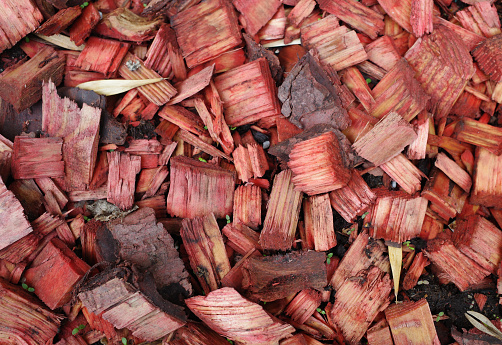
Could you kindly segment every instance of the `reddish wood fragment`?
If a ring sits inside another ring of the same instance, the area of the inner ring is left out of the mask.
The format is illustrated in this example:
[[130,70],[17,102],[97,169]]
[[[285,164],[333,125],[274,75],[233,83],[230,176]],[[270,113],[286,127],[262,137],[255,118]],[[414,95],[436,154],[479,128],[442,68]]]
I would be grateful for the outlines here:
[[400,304],[394,304],[385,310],[385,314],[390,328],[395,345],[403,345],[407,344],[411,341],[418,344],[423,344],[440,345],[428,303],[424,298],[416,302],[404,302]]
[[244,186],[240,186],[235,190],[233,204],[233,223],[240,223],[257,230],[260,224],[261,226],[261,213],[262,197],[260,188],[255,185],[249,184]]
[[426,266],[429,265],[429,260],[424,256],[423,252],[419,252],[415,257],[412,264],[408,270],[403,280],[402,287],[405,291],[411,289],[415,287]]
[[368,330],[366,336],[369,344],[374,345],[393,345],[392,336],[388,324],[385,318],[384,318],[378,322],[370,328]]
[[[256,36],[263,42],[269,40],[275,40],[284,38],[285,30],[287,24],[287,20],[284,8],[285,6],[279,5],[278,9],[272,17],[258,32]],[[240,19],[244,26],[246,26],[245,20],[245,16],[241,16]]]
[[502,169],[502,155],[498,156],[483,148],[479,148],[476,150],[473,181],[473,188],[470,198],[470,202],[474,204],[479,204],[488,207],[494,207],[498,209],[502,209],[502,185],[500,181],[500,172]]
[[[206,296],[197,296],[186,300],[187,306],[207,325],[215,331],[231,340],[250,344],[263,345],[277,343],[278,340],[289,336],[294,332],[294,328],[272,317],[264,311],[262,307],[245,299],[236,291],[232,288],[221,288],[210,293]],[[235,329],[235,324],[242,325]]]
[[461,38],[467,49],[471,50],[477,46],[481,42],[485,41],[485,37],[482,36],[470,31],[463,28],[459,25],[455,24],[440,17],[435,16],[433,19],[434,24],[439,23],[442,25],[447,27],[454,32]]
[[58,239],[52,239],[38,255],[34,260],[29,268],[25,273],[26,283],[35,289],[35,293],[49,308],[54,309],[60,307],[66,303],[71,299],[73,289],[75,285],[84,275],[90,267],[83,261],[62,242]]
[[198,216],[202,216],[212,212],[218,218],[224,218],[232,213],[233,198],[235,178],[235,173],[215,166],[213,164],[196,161],[187,157],[175,157],[171,159],[171,170],[170,172],[171,184],[167,198],[167,211],[172,216],[176,216],[186,218],[192,218]]
[[433,0],[421,0],[417,1],[411,1],[411,13],[410,22],[412,29],[413,34],[417,37],[421,37],[425,34],[430,34],[433,30],[433,10],[434,4]]
[[155,37],[146,54],[145,66],[154,70],[163,77],[169,77],[173,69],[170,53],[179,50],[179,49],[175,34],[168,24],[162,24],[159,29]]
[[103,185],[103,186],[97,188],[93,190],[79,191],[72,191],[68,193],[68,197],[70,201],[75,202],[90,200],[94,200],[105,199],[107,198],[108,189],[107,191],[107,185]]
[[170,344],[175,345],[206,344],[219,345],[228,345],[228,340],[218,334],[203,324],[189,321],[185,326],[177,330],[176,331],[173,338],[170,342]]
[[79,17],[75,21],[69,30],[70,35],[70,39],[78,46],[82,45],[89,36],[92,30],[98,23],[100,19],[100,15],[93,3],[89,3],[84,9]]
[[44,18],[43,17],[38,7],[32,1],[26,0],[21,1],[15,0],[2,0],[0,7],[0,30],[2,34],[0,37],[0,53],[13,46],[25,36],[36,29]]
[[112,78],[116,76],[117,71],[129,48],[130,44],[108,39],[99,38],[93,36],[88,39],[84,49],[80,54],[75,63],[75,66],[84,70],[98,72],[104,74],[106,78]]
[[464,118],[459,121],[455,127],[455,138],[463,142],[471,144],[488,149],[490,151],[498,156],[502,154],[502,128],[497,127],[468,118]]
[[97,148],[99,137],[99,126],[101,113],[101,109],[92,107],[84,103],[81,110],[76,103],[67,98],[61,98],[57,93],[55,85],[51,82],[43,86],[42,129],[52,137],[63,137],[63,160],[65,163],[65,175],[63,179],[58,179],[62,186],[67,191],[78,190],[85,190],[90,184],[97,154]]
[[206,67],[199,72],[190,76],[189,78],[178,83],[174,85],[178,92],[175,97],[170,100],[168,104],[175,104],[180,102],[187,98],[192,96],[203,89],[208,86],[213,74],[214,70],[214,65]]
[[288,305],[285,311],[286,315],[291,316],[292,320],[302,324],[314,313],[316,309],[321,303],[321,295],[318,290],[312,289],[307,289],[299,292],[295,297]]
[[117,205],[120,209],[125,210],[129,209],[133,206],[136,177],[141,168],[141,157],[137,156],[132,156],[127,153],[122,153],[116,151],[112,152],[108,152],[107,155],[109,166],[107,190],[107,201]]
[[254,255],[260,255],[261,248],[258,242],[259,240],[259,233],[250,228],[243,224],[239,223],[231,223],[233,224],[228,224],[222,229],[222,233],[226,236],[228,240],[227,244],[232,248],[238,253],[242,255],[246,255],[250,251],[254,250]]
[[48,177],[59,177],[64,176],[64,163],[62,160],[62,148],[63,142],[61,138],[34,138],[15,136],[14,147],[12,162],[12,172],[15,179],[24,179]]
[[171,22],[187,65],[190,68],[208,61],[233,48],[242,43],[241,34],[238,27],[236,14],[232,6],[229,2],[221,0],[213,0],[204,2],[179,13],[171,18]]
[[45,195],[49,194],[49,193],[53,195],[56,200],[58,204],[60,209],[64,208],[68,201],[68,199],[64,192],[56,185],[52,179],[48,178],[39,178],[35,180],[38,186]]
[[385,70],[390,71],[394,66],[401,58],[395,46],[392,38],[388,36],[382,36],[364,47],[368,55],[368,59]]
[[252,36],[256,35],[261,28],[272,18],[281,4],[281,0],[275,0],[271,1],[261,0],[250,1],[242,0],[233,0],[232,2],[235,7],[241,14],[243,18],[240,20],[249,35]]
[[48,20],[41,25],[35,32],[44,35],[49,36],[60,33],[73,23],[73,22],[81,13],[83,9],[79,6],[75,6],[60,10],[53,16]]
[[263,249],[282,250],[288,250],[292,247],[296,231],[301,204],[301,192],[294,190],[292,180],[292,173],[289,169],[276,175],[270,197],[263,227],[263,229],[260,234],[260,243]]
[[418,120],[414,126],[417,134],[417,138],[410,144],[407,151],[407,155],[408,159],[423,159],[426,157],[427,149],[427,143],[429,131],[430,122],[431,118],[427,114],[421,118],[420,114]]
[[184,245],[189,257],[191,266],[206,294],[221,287],[221,280],[230,270],[230,264],[225,249],[221,233],[213,213],[208,215],[203,217],[198,217],[191,219],[184,219],[182,222],[182,228],[180,233],[183,240]]
[[304,243],[304,248],[313,249],[317,251],[326,251],[334,247],[337,243],[333,225],[333,215],[328,194],[322,194],[320,195],[312,196],[304,200],[303,204],[305,228],[307,243]]
[[376,39],[378,35],[384,28],[383,15],[357,2],[348,0],[339,0],[335,1],[331,0],[319,0],[318,2],[321,9],[326,11],[334,15],[351,26],[367,35],[372,39]]
[[315,8],[316,2],[312,0],[300,0],[291,11],[287,17],[290,23],[295,26],[299,27],[303,20],[309,16]]
[[209,144],[205,141],[189,132],[181,128],[176,134],[174,139],[177,141],[183,140],[182,141],[187,143],[204,152],[205,152],[214,157],[219,157],[227,159],[228,161],[232,161],[232,158],[226,154],[222,152],[215,147]]
[[502,41],[502,33],[495,36],[484,41],[477,46],[473,49],[472,53],[481,70],[486,74],[490,76],[491,80],[492,80],[498,83],[502,81],[502,61],[500,58],[501,53],[500,49],[500,45]]
[[197,115],[183,107],[176,105],[166,105],[159,111],[158,115],[162,118],[176,125],[180,128],[184,129],[194,134],[199,136],[206,137],[207,133],[204,128],[204,122]]
[[[440,217],[430,215],[432,214],[426,214],[420,235],[418,236],[421,238],[425,240],[427,240],[435,238],[443,229],[443,223],[444,221],[440,219]],[[428,212],[429,213],[429,209]]]
[[64,69],[64,63],[65,59],[63,55],[59,55],[52,47],[46,47],[41,50],[33,57],[27,61],[22,60],[16,64],[6,69],[0,75],[0,97],[13,105],[15,110],[19,112],[29,107],[40,100],[42,96],[42,83],[51,80],[58,85],[61,83]]
[[392,282],[389,275],[376,266],[373,266],[367,269],[359,271],[356,275],[344,281],[338,289],[335,295],[335,301],[329,315],[333,323],[339,327],[346,341],[351,344],[355,344],[359,342],[378,313],[386,308],[389,303],[389,297],[392,287]]
[[457,12],[455,15],[463,27],[479,35],[482,35],[489,38],[501,33],[501,24],[495,6],[486,1],[474,3],[474,6],[470,6],[463,10]]
[[[138,80],[159,78],[161,76],[145,66],[142,61],[132,54],[131,53],[127,53],[120,66],[118,72],[125,80]],[[175,88],[166,80],[163,80],[159,82],[138,87],[138,91],[151,102],[158,106],[161,106],[168,102],[177,92]],[[134,69],[130,68],[131,64],[139,64],[139,67]]]
[[436,265],[449,281],[453,282],[462,292],[473,286],[480,283],[490,272],[484,269],[456,248],[451,241],[452,240],[436,238],[427,242],[427,248],[424,252],[434,265]]
[[232,156],[234,160],[235,169],[236,169],[239,179],[244,182],[248,182],[251,177],[253,176],[253,172],[250,159],[248,150],[244,146],[238,145],[236,149],[232,152]]
[[369,111],[371,107],[375,101],[372,92],[367,83],[365,79],[362,75],[360,71],[355,67],[349,67],[342,71],[341,77],[342,81],[355,95],[366,111]]
[[453,181],[459,186],[466,192],[468,193],[472,185],[472,180],[468,173],[464,170],[456,163],[443,153],[439,153],[437,157],[434,165],[442,171]]
[[488,298],[486,295],[479,293],[475,293],[474,296],[474,298],[478,306],[480,311],[482,311],[486,303]]
[[13,285],[0,278],[0,311],[3,315],[0,321],[0,327],[2,330],[2,341],[7,344],[18,344],[35,345],[52,343],[53,339],[58,332],[61,320],[60,316],[52,312],[42,305],[39,300],[35,298],[29,293],[25,291],[19,286]]
[[306,252],[293,252],[289,254],[269,256],[264,257],[260,256],[251,256],[244,264],[244,272],[243,287],[248,290],[252,297],[260,299],[261,301],[270,302],[283,298],[305,289],[310,288],[321,290],[326,286],[326,269],[324,264],[325,258],[325,254],[321,252],[308,251]]
[[230,70],[216,77],[214,82],[223,103],[225,118],[226,123],[231,126],[239,126],[255,122],[261,119],[270,119],[274,120],[280,115],[280,105],[276,95],[276,87],[271,75],[269,66],[265,58],[261,58]]
[[376,195],[371,190],[357,171],[352,171],[351,178],[346,186],[330,192],[330,201],[332,206],[347,222],[351,222],[357,215],[361,215],[374,201],[376,199]]

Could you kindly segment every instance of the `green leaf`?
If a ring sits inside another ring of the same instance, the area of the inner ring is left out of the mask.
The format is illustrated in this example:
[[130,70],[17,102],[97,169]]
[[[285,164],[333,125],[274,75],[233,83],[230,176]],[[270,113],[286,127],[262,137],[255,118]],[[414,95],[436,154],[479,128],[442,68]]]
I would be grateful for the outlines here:
[[72,330],[72,335],[76,335],[79,331],[79,330],[77,327]]
[[366,212],[361,216],[361,220],[362,218],[364,221],[365,217],[370,213],[368,212]]
[[231,132],[232,131],[236,129],[238,127],[230,127]]
[[26,283],[22,283],[23,290],[24,288],[25,290],[28,289],[28,285]]
[[199,158],[198,157],[199,161],[204,162],[208,163],[206,162],[208,161],[200,157]]
[[327,264],[330,264],[330,258],[328,257],[326,261]]
[[231,344],[233,344],[233,341],[227,338],[227,341]]
[[83,216],[83,217],[86,222],[90,221],[90,218],[86,216]]
[[329,258],[333,257],[333,253],[328,253],[327,257]]
[[226,218],[227,224],[231,223],[230,216],[228,215],[226,215]]
[[27,290],[27,291],[32,292],[36,291],[35,290],[33,287],[29,287]]
[[207,130],[209,128],[206,126],[204,126],[204,129]]
[[127,339],[124,337],[122,337],[121,341],[123,345],[127,345],[128,343]]
[[368,78],[367,77],[366,81],[368,84],[372,82],[372,79]]
[[87,326],[83,324],[79,325],[78,328],[80,330],[82,330]]
[[25,37],[25,42],[28,43],[30,42],[30,39],[27,37]]
[[142,4],[144,5],[142,6],[147,7],[147,4],[145,3]]

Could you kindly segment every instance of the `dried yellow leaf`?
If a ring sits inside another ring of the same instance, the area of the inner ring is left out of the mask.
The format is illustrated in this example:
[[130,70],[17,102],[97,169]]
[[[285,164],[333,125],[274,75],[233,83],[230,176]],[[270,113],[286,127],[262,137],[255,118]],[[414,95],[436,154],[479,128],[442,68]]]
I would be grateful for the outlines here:
[[126,92],[134,88],[158,82],[164,80],[164,78],[156,78],[152,79],[134,80],[113,79],[103,80],[99,80],[91,81],[80,84],[76,86],[81,89],[93,91],[101,95],[109,96]]

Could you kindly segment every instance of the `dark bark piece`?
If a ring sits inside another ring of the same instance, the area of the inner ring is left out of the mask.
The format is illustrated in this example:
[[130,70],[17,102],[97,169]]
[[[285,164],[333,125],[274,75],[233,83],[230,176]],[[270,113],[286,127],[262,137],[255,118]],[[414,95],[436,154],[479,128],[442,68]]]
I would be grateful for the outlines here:
[[2,0],[0,3],[0,31],[3,35],[0,35],[0,53],[14,45],[29,33],[36,29],[44,18],[38,7],[30,0]]
[[[116,253],[121,260],[133,263],[142,269],[150,272],[155,280],[157,289],[168,288],[172,285],[179,285],[186,298],[192,291],[187,272],[174,245],[174,241],[161,223],[157,223],[153,209],[143,208],[120,219],[111,221],[106,224],[106,230],[102,228],[98,229],[95,240],[102,255],[106,253]],[[104,234],[109,231],[109,235]]]
[[242,34],[246,44],[246,55],[249,61],[253,61],[263,57],[267,59],[270,69],[272,77],[277,85],[281,83],[283,78],[283,69],[281,65],[278,57],[269,50],[265,48],[260,44],[256,43],[248,34]]
[[61,83],[63,76],[65,61],[64,55],[59,55],[52,47],[46,47],[40,51],[28,61],[22,61],[6,69],[0,76],[0,97],[9,102],[13,105],[16,112],[20,112],[31,106],[37,102],[42,98],[42,82],[46,83],[50,80],[57,85]]
[[47,2],[48,2],[58,9],[62,9],[75,6],[79,6],[83,4],[85,2],[82,0],[47,0]]
[[327,74],[321,67],[317,59],[309,52],[300,60],[290,72],[279,89],[278,96],[283,103],[281,110],[282,114],[288,118],[296,127],[308,129],[317,124],[328,124],[335,128],[342,130],[346,129],[350,124],[350,120],[346,111],[342,106],[342,102],[336,89]]
[[80,6],[76,6],[64,9],[59,11],[53,16],[39,27],[35,32],[42,35],[49,36],[60,33],[73,23],[74,20],[81,14],[82,10]]
[[321,290],[327,285],[326,270],[324,263],[325,259],[325,254],[321,252],[309,251],[304,253],[297,252],[281,255],[281,254],[263,257],[250,257],[244,264],[244,275],[243,286],[248,289],[250,296],[265,302],[271,302],[291,295],[305,289],[310,288]]

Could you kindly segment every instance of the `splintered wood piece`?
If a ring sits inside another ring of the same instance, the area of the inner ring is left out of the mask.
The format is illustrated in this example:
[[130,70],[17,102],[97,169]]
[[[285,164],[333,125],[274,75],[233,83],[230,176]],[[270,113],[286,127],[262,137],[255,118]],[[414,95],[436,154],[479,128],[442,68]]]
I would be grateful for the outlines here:
[[163,77],[168,78],[172,72],[173,68],[173,61],[171,61],[171,53],[173,53],[179,49],[174,30],[167,24],[162,24],[159,29],[155,37],[146,54],[145,66],[152,69],[158,73]]
[[389,297],[392,287],[392,283],[388,274],[375,266],[373,266],[367,269],[359,271],[356,275],[344,281],[336,291],[334,304],[330,312],[330,316],[334,324],[338,326],[347,342],[351,344],[355,344],[359,342],[378,313],[386,308],[389,303]]
[[230,270],[230,264],[226,252],[221,233],[213,213],[208,214],[208,215],[191,219],[184,219],[182,222],[182,227],[180,232],[184,245],[189,257],[191,266],[206,294],[221,287],[221,280]]
[[455,138],[463,142],[485,148],[499,157],[502,153],[502,128],[497,127],[468,118],[464,118],[458,122],[455,127]]
[[303,324],[315,312],[317,307],[321,304],[321,292],[311,288],[300,291],[295,297],[288,305],[285,311],[285,315],[291,316],[291,319],[300,324]]
[[376,196],[356,170],[352,170],[351,178],[346,186],[330,192],[330,198],[331,206],[348,222],[352,222],[355,217],[362,214],[375,200]]
[[204,68],[199,72],[192,75],[187,79],[180,82],[174,85],[178,92],[175,97],[170,100],[168,104],[175,104],[180,102],[192,96],[203,89],[208,86],[213,75],[214,69],[214,64]]
[[430,34],[433,30],[433,10],[434,4],[433,0],[420,0],[416,1],[411,1],[411,7],[410,22],[412,29],[413,34],[417,37],[421,37],[425,34]]
[[0,3],[0,30],[2,34],[0,38],[0,53],[10,48],[28,34],[37,29],[44,18],[39,9],[35,4],[35,3],[29,0],[2,0]]
[[54,238],[47,244],[32,262],[30,268],[25,271],[26,284],[35,289],[35,293],[49,308],[53,310],[60,307],[69,302],[72,296],[73,288],[90,268],[90,267],[65,245],[61,240]]
[[83,10],[81,15],[77,18],[69,30],[70,38],[77,46],[84,45],[85,41],[89,36],[92,30],[98,23],[100,19],[100,14],[93,3],[89,3]]
[[424,251],[425,254],[434,265],[438,267],[448,280],[452,282],[462,291],[464,291],[475,285],[480,283],[486,276],[490,274],[490,271],[484,269],[454,246],[451,240],[445,239],[437,238],[427,242],[427,247]]
[[[167,177],[169,172],[167,166],[163,165],[164,166],[158,166],[160,167],[154,169],[153,174],[151,178],[146,185],[146,188],[145,193],[142,198],[142,200],[149,198],[155,195]],[[139,185],[139,180],[138,183]]]
[[176,134],[174,138],[175,141],[182,141],[187,143],[204,152],[205,152],[214,157],[226,158],[229,162],[234,160],[229,156],[223,152],[222,152],[212,145],[208,144],[203,140],[197,136],[181,128]]
[[481,311],[482,311],[486,303],[488,298],[486,295],[479,293],[475,293],[474,296],[474,298],[480,310]]
[[252,184],[248,184],[246,185],[237,187],[234,193],[233,206],[233,224],[241,223],[255,230],[260,226],[262,222],[261,218],[262,196],[260,187]]
[[323,65],[328,65],[337,71],[353,66],[367,60],[368,56],[355,31],[351,30],[344,26],[339,26],[337,17],[333,16],[326,16],[325,18],[301,28],[301,35],[302,43],[306,49],[316,49],[319,54],[319,59]]
[[456,247],[463,253],[473,260],[480,266],[496,275],[496,273],[502,257],[502,232],[488,220],[478,215],[472,215],[466,219],[458,220],[452,239]]
[[408,194],[413,194],[421,189],[421,179],[426,176],[409,160],[402,154],[400,154],[387,162],[382,164],[380,168],[386,173],[404,189]]
[[369,111],[371,115],[378,118],[382,118],[391,112],[396,112],[405,120],[409,122],[423,110],[424,110],[430,97],[425,93],[420,84],[414,76],[414,72],[404,58],[399,60],[371,91],[374,98],[374,101]]
[[462,211],[467,195],[458,185],[452,183],[452,182],[443,172],[436,168],[431,171],[431,175],[421,193],[422,197],[430,201],[431,203],[430,208],[446,221],[454,217]]
[[158,115],[162,118],[174,124],[179,127],[196,135],[202,137],[207,137],[207,133],[204,128],[204,123],[199,116],[187,109],[181,106],[177,105],[166,105],[159,111]]
[[275,176],[273,186],[267,208],[267,212],[265,218],[263,228],[260,234],[260,243],[263,249],[278,250],[288,250],[292,248],[296,232],[301,205],[302,195],[300,191],[294,190],[294,186],[292,182],[292,174],[291,170],[285,170]]
[[480,68],[485,74],[489,75],[492,80],[498,83],[502,81],[502,67],[501,50],[500,45],[502,41],[502,33],[485,40],[473,49],[472,53],[477,63]]
[[185,157],[179,156],[171,159],[170,175],[171,183],[167,200],[167,211],[170,215],[185,218],[190,218],[203,216],[209,213],[214,213],[216,218],[224,218],[232,213],[233,199],[235,179],[235,173],[208,163],[198,161]]
[[236,149],[232,153],[233,158],[236,171],[240,180],[247,183],[253,175],[253,171],[249,154],[248,149],[241,145],[238,145]]
[[250,36],[255,36],[258,32],[275,14],[281,4],[281,0],[274,0],[270,1],[264,0],[233,0],[232,2],[235,7],[241,14],[243,18],[241,21],[247,32]]
[[238,253],[242,255],[245,255],[252,250],[255,250],[253,255],[260,255],[261,248],[259,244],[259,233],[250,228],[243,224],[239,223],[231,223],[233,224],[228,224],[222,229],[222,233],[226,236],[228,240],[227,244],[232,248]]
[[304,212],[305,231],[307,240],[305,244],[306,248],[318,251],[326,251],[336,246],[337,242],[333,222],[333,214],[330,203],[330,199],[328,194],[322,194],[320,195],[312,196],[304,200],[303,206]]
[[94,29],[94,31],[100,35],[120,40],[131,41],[139,43],[153,39],[159,27],[163,22],[163,18],[159,16],[152,18],[143,17],[136,14],[127,8],[120,7],[105,15]]
[[401,57],[394,43],[393,39],[389,36],[382,36],[364,47],[368,55],[368,60],[387,71],[391,70],[397,62],[401,60]]
[[381,241],[370,238],[366,232],[362,232],[352,244],[340,262],[329,284],[337,291],[347,279],[351,277],[356,276],[359,271],[367,269],[371,266],[378,266],[382,271],[389,272],[390,268],[388,257],[384,256],[385,246]]
[[470,196],[470,202],[488,207],[494,207],[498,209],[502,209],[502,180],[501,176],[502,166],[502,155],[497,156],[488,150],[483,148],[477,148],[475,156],[475,161],[473,179],[473,185],[472,192]]
[[241,35],[237,21],[237,16],[233,7],[228,1],[220,0],[209,0],[201,3],[183,11],[171,17],[171,24],[176,33],[177,40],[182,51],[187,65],[190,68],[208,61],[237,46],[242,42]]
[[[283,339],[280,343],[280,345],[308,345],[310,344],[306,342],[305,337],[303,334],[297,334],[287,339]],[[311,342],[310,345],[317,345],[315,344]]]
[[471,56],[468,49],[457,34],[443,24],[435,24],[434,30],[430,35],[424,36],[416,41],[414,45],[405,53],[405,58],[416,73],[415,77],[419,82],[425,91],[431,98],[431,111],[434,115],[436,122],[448,115],[454,104],[464,89],[468,80],[474,75],[474,69]]
[[141,157],[115,151],[107,153],[107,157],[109,166],[107,189],[107,201],[114,204],[124,211],[132,208],[134,201],[134,195],[136,179],[136,175],[141,171]]
[[[287,20],[285,11],[280,0],[279,6],[275,13],[267,23],[260,29],[256,35],[261,41],[274,40],[278,40],[283,39],[285,35],[285,31],[287,24]],[[242,14],[239,19],[245,30],[247,30],[246,21],[246,17]],[[261,9],[256,9],[256,6],[254,12],[261,16]],[[250,1],[246,1],[237,0],[234,2],[239,2],[241,3]],[[261,2],[266,4],[265,6],[269,5],[270,1],[268,2]],[[254,23],[256,16],[255,14],[252,20]],[[273,0],[272,4],[276,4],[277,2]],[[258,3],[261,1],[251,1],[252,2]],[[254,60],[251,57],[250,60]]]
[[15,179],[26,179],[48,177],[60,177],[64,176],[64,163],[62,159],[62,152],[63,140],[60,138],[33,138],[16,136],[14,142],[14,149],[12,159],[12,174]]
[[273,120],[275,125],[275,120],[281,113],[279,100],[276,95],[277,93],[275,83],[272,78],[268,62],[265,58],[261,58],[232,69],[214,78],[214,83],[223,103],[225,118],[225,122],[230,126],[239,126],[256,122],[259,120]]
[[326,193],[346,186],[351,177],[350,162],[348,154],[341,149],[342,145],[334,132],[328,130],[328,132],[307,140],[298,143],[294,145],[289,155],[289,161],[287,164],[293,173],[293,177],[292,181],[295,185],[295,189],[311,195]]
[[[146,67],[142,61],[134,55],[128,52],[122,61],[122,62],[118,70],[120,76],[127,80],[136,80],[153,79],[161,77],[156,72]],[[151,102],[158,106],[161,106],[167,103],[177,92],[175,88],[166,80],[162,80],[162,81],[138,87],[138,91]]]
[[83,307],[82,309],[82,313],[90,328],[101,332],[109,339],[118,338],[118,335],[113,325],[109,322],[105,320],[100,316],[93,313],[89,312],[87,308]]
[[422,118],[419,116],[417,123],[416,122],[414,126],[417,134],[417,138],[409,146],[407,152],[407,157],[412,160],[417,159],[425,159],[427,151],[427,145],[430,123],[431,118],[428,114]]
[[347,24],[367,35],[372,39],[376,39],[378,35],[384,28],[383,15],[357,2],[349,0],[318,0],[320,8],[334,15]]
[[68,202],[68,199],[65,193],[56,185],[52,179],[48,178],[39,178],[35,179],[36,183],[41,190],[45,195],[49,194],[49,193],[53,195],[56,200],[58,204],[60,209],[63,209]]
[[423,344],[440,345],[433,319],[430,310],[429,305],[426,299],[422,299],[416,302],[408,301],[398,304],[393,304],[385,310],[385,315],[389,325],[395,345],[405,345],[410,343]]
[[54,137],[63,137],[63,160],[65,164],[65,175],[63,179],[58,179],[64,190],[68,191],[79,190],[86,190],[90,184],[95,165],[95,161],[97,156],[97,149],[99,138],[99,128],[101,113],[101,109],[89,106],[84,103],[81,110],[75,102],[67,98],[61,98],[57,93],[55,85],[51,82],[43,85],[42,126],[42,130]]
[[35,298],[29,293],[19,286],[13,285],[0,278],[0,310],[2,317],[0,320],[0,327],[2,330],[2,340],[7,344],[18,344],[35,345],[52,343],[53,339],[59,331],[59,327],[61,322],[61,317],[47,309],[39,300]]
[[370,328],[368,330],[366,336],[369,344],[374,345],[393,345],[392,336],[388,324],[385,318],[384,318],[378,322]]
[[[288,118],[291,123],[298,127],[307,129],[317,124],[329,124],[338,129],[343,130],[347,128],[350,123],[348,115],[345,109],[342,105],[342,100],[339,93],[341,86],[337,88],[335,83],[331,81],[329,76],[320,65],[319,60],[309,52],[303,56],[289,73],[279,89],[278,96],[283,103],[281,111],[284,116]],[[337,73],[332,74],[338,78]]]
[[126,55],[130,47],[130,44],[113,40],[100,38],[92,36],[88,39],[84,48],[75,62],[75,66],[83,70],[98,72],[104,74],[106,78],[112,78],[116,76],[119,66]]
[[411,14],[412,0],[404,0],[396,2],[395,0],[378,0],[378,4],[383,8],[386,14],[402,28],[411,33],[413,32],[413,30],[410,22],[411,18]]
[[367,82],[359,70],[355,67],[348,67],[341,72],[341,78],[344,85],[347,86],[350,91],[352,91],[366,111],[369,111],[371,107],[375,101],[371,90]]
[[381,120],[367,133],[356,141],[352,146],[359,155],[377,166],[387,162],[398,155],[406,146],[415,140],[417,136],[412,126],[396,112],[391,112]]
[[466,192],[468,193],[472,185],[472,180],[469,174],[458,165],[458,164],[443,153],[439,153],[436,158],[435,165],[437,167],[442,171],[454,182]]
[[298,28],[300,27],[303,20],[310,16],[314,9],[316,4],[315,0],[300,0],[290,12],[287,17],[289,22],[294,26]]
[[83,9],[79,6],[71,7],[59,10],[56,14],[52,16],[37,29],[35,33],[41,34],[47,36],[51,36],[55,34],[59,34],[75,21],[75,20],[81,13]]
[[501,33],[501,24],[495,6],[487,1],[483,1],[475,4],[455,13],[455,16],[464,28],[473,32],[479,35],[482,35],[489,38]]
[[405,276],[403,280],[402,287],[405,290],[409,290],[415,287],[426,266],[430,263],[426,256],[420,251],[415,257]]
[[152,286],[148,286],[143,282],[139,283],[140,290],[131,284],[123,277],[128,275],[118,269],[102,272],[90,279],[84,287],[79,290],[78,297],[89,312],[100,315],[116,327],[129,329],[133,335],[146,341],[154,341],[183,326],[187,322],[182,308],[163,299]]
[[326,267],[324,263],[325,259],[325,253],[312,251],[305,252],[294,252],[282,255],[281,254],[263,257],[261,256],[252,256],[244,263],[243,280],[243,287],[249,290],[251,296],[265,302],[271,302],[291,295],[302,290],[310,288],[318,290],[322,290],[327,284]]
[[51,80],[57,85],[61,83],[63,76],[65,62],[65,58],[63,54],[59,54],[52,48],[47,46],[37,52],[37,54],[27,61],[23,60],[8,68],[0,74],[0,97],[12,104],[16,112],[20,112],[31,106],[40,100],[42,96],[42,83]]
[[448,28],[459,36],[468,50],[472,51],[477,45],[486,40],[486,38],[471,31],[465,29],[461,26],[437,16],[434,16],[433,20],[435,25],[438,23]]
[[1,250],[21,239],[32,232],[33,230],[25,215],[21,204],[12,192],[7,189],[4,183],[0,180],[0,219],[2,226],[0,240],[0,250]]
[[253,344],[260,345],[277,344],[280,339],[288,337],[296,330],[293,327],[273,317],[269,314],[258,304],[251,302],[244,298],[235,289],[226,287],[211,292],[206,296],[198,296],[187,299],[186,303],[189,309],[202,320],[205,324],[218,333],[231,340],[245,344]]

